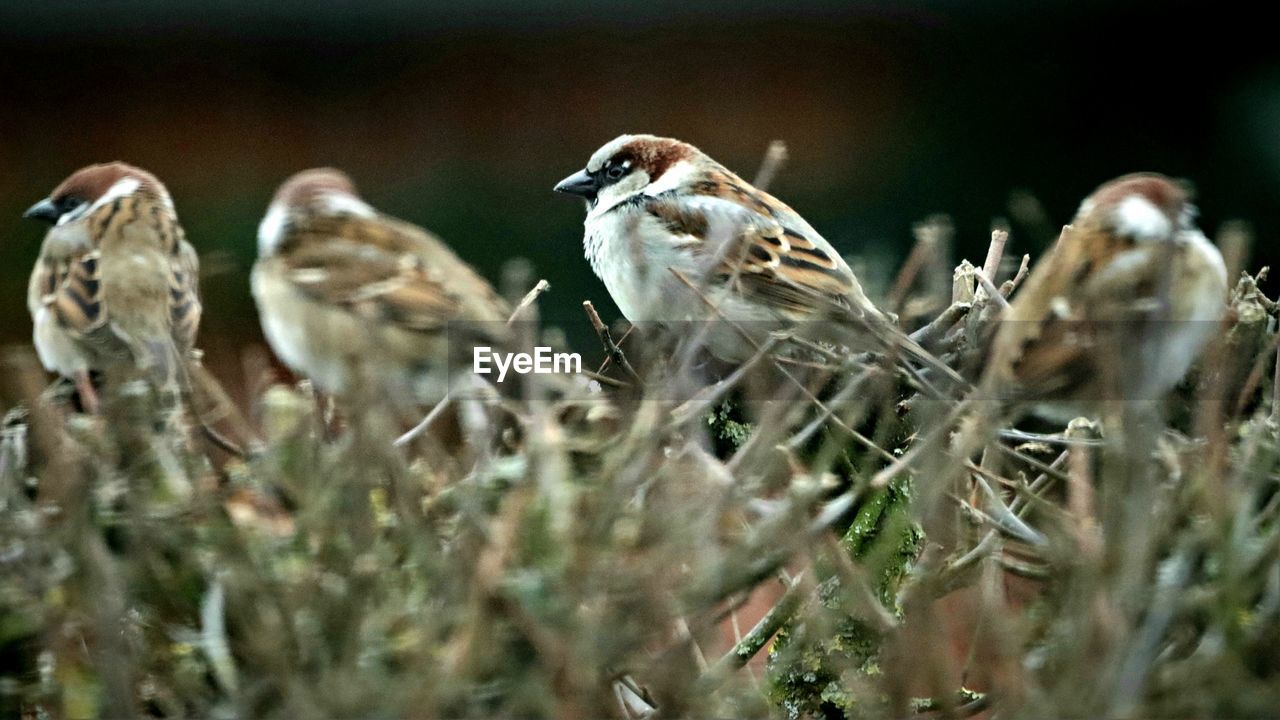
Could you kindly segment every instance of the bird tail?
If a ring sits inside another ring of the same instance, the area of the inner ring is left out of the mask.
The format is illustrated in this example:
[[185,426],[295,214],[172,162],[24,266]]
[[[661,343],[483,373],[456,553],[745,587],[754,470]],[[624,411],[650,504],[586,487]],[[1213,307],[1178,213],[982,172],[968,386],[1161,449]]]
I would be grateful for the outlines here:
[[256,439],[250,425],[221,385],[202,364],[200,351],[194,350],[179,362],[178,369],[185,403],[202,434],[213,444],[225,452],[242,459],[248,456],[243,445],[229,438],[213,425],[220,420],[225,419],[236,428],[244,443],[255,444]]
[[[240,444],[232,440],[215,428],[209,418],[211,408],[223,417],[230,417],[242,431],[249,427],[222,388],[200,364],[200,352],[196,350],[183,354],[169,338],[146,343],[149,361],[147,369],[158,393],[166,428],[171,430],[186,425],[181,421],[186,409],[205,437],[218,448],[242,459],[246,454]],[[253,438],[249,432],[246,437]]]

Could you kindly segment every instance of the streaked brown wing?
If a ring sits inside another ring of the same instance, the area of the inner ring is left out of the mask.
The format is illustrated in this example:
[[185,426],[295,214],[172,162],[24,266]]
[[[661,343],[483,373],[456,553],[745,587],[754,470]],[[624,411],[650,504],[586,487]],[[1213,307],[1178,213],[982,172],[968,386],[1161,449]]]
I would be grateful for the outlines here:
[[171,267],[169,289],[171,327],[175,345],[181,353],[187,353],[194,347],[202,312],[198,281],[199,269],[198,257],[193,247],[179,238]]
[[434,330],[453,320],[482,321],[486,327],[473,328],[482,334],[503,333],[497,324],[506,321],[511,310],[486,281],[451,251],[444,243],[419,227],[384,216],[314,215],[295,219],[282,254],[291,266],[297,263],[296,283],[317,300],[351,307],[370,317],[386,320],[412,330]]
[[674,234],[707,239],[695,251],[717,259],[714,277],[747,297],[792,313],[810,314],[825,301],[844,307],[854,286],[851,272],[842,261],[810,236],[812,229],[790,211],[765,214],[733,201],[707,196],[690,198],[664,194],[645,199],[645,209]]
[[112,359],[121,360],[132,356],[135,350],[127,338],[121,336],[111,322],[104,296],[101,274],[101,257],[99,249],[81,246],[73,249],[63,247],[61,254],[47,254],[41,257],[33,274],[33,286],[38,285],[42,293],[36,301],[50,310],[58,326],[79,344],[91,359],[91,365]]
[[407,330],[436,331],[458,314],[459,304],[427,270],[415,255],[398,254],[379,247],[330,237],[321,242],[299,242],[281,256],[287,268],[287,278],[299,291],[318,302],[341,307],[370,320],[395,324]]
[[1005,315],[994,346],[992,364],[1007,373],[1018,389],[1017,394],[1043,399],[1068,395],[1075,389],[1098,382],[1099,347],[1113,345],[1139,312],[1132,299],[1146,295],[1151,284],[1144,273],[1125,273],[1120,283],[1100,272],[1122,252],[1133,247],[1132,240],[1108,234],[1069,229],[1039,263]]
[[87,334],[105,325],[108,320],[102,295],[102,285],[99,267],[100,253],[96,248],[73,255],[41,260],[45,291],[42,302],[53,310],[59,324],[75,334]]

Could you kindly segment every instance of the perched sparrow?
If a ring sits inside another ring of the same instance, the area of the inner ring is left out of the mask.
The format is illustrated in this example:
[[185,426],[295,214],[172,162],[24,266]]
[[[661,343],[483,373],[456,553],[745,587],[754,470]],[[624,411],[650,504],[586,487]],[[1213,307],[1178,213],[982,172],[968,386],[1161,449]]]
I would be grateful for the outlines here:
[[[667,325],[724,318],[761,335],[779,327],[805,326],[821,338],[841,319],[879,331],[893,331],[892,322],[869,301],[852,271],[828,241],[787,205],[753,186],[688,143],[649,135],[623,135],[598,149],[583,170],[561,181],[554,190],[583,197],[587,202],[584,242],[586,257],[627,319],[635,324],[649,321]],[[725,360],[742,360],[752,354],[737,329],[715,322],[707,339],[710,351]]]
[[1038,412],[1059,417],[1078,414],[1102,400],[1158,401],[1181,380],[1217,332],[1226,308],[1227,280],[1223,257],[1196,226],[1188,190],[1160,175],[1145,173],[1124,176],[1106,183],[1087,198],[1050,253],[1036,267],[1000,321],[982,383],[986,398],[1034,406]]
[[510,309],[488,284],[436,237],[417,227],[381,214],[362,200],[347,175],[332,169],[314,169],[295,174],[278,189],[258,230],[259,258],[250,278],[265,334],[275,353],[291,368],[309,377],[321,391],[342,395],[355,389],[357,368],[363,378],[373,378],[395,397],[411,397],[429,403],[447,394],[449,370],[468,362],[474,343],[500,341]]
[[108,371],[127,363],[154,373],[157,380],[173,381],[184,359],[193,347],[201,312],[197,281],[198,260],[194,249],[186,241],[169,193],[154,175],[130,165],[118,162],[83,167],[61,183],[49,196],[26,211],[25,215],[54,225],[47,233],[29,284],[28,305],[34,324],[34,343],[44,367],[74,380],[87,410],[96,411],[97,397],[89,378],[89,371]]

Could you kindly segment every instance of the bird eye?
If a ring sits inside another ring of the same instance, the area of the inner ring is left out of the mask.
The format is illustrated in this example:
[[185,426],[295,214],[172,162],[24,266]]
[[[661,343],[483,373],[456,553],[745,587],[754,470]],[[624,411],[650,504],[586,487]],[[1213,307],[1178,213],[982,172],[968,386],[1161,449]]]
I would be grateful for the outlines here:
[[627,167],[627,163],[613,163],[606,170],[606,175],[609,180],[614,181],[619,180],[625,174]]
[[84,203],[84,201],[78,197],[73,195],[67,195],[56,202],[57,208],[64,214],[75,209]]

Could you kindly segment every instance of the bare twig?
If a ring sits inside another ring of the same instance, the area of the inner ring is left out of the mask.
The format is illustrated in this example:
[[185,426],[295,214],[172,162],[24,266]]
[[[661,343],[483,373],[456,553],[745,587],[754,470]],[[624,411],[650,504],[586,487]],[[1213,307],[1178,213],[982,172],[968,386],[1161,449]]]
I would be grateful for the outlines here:
[[638,386],[643,387],[644,383],[619,346],[613,341],[612,336],[608,328],[603,322],[591,301],[583,301],[583,307],[606,352],[607,356]]
[[752,185],[761,190],[767,190],[788,159],[787,145],[781,140],[773,140],[768,147]]
[[507,321],[507,325],[511,325],[524,310],[534,303],[541,294],[548,290],[550,286],[547,280],[541,278],[535,285],[521,300],[511,314]]
[[1105,444],[1102,439],[1089,437],[1073,437],[1060,433],[1051,434],[1027,432],[1013,428],[1007,428],[999,431],[999,436],[1004,439],[1021,442],[1040,443],[1062,446],[1080,445],[1089,446],[1101,446]]
[[728,652],[715,662],[704,676],[704,680],[713,687],[719,685],[734,671],[743,667],[761,651],[778,630],[796,614],[809,594],[804,591],[803,573],[790,581],[784,593],[774,605],[747,634],[747,635]]
[[[1089,560],[1097,561],[1102,551],[1102,539],[1096,515],[1096,507],[1092,467],[1092,454],[1089,448],[1081,446],[1074,446],[1069,449],[1068,462],[1068,506],[1075,521],[1078,547],[1082,555]],[[1090,433],[1088,426],[1074,423],[1067,430],[1068,436]]]
[[887,297],[887,304],[896,311],[901,308],[922,269],[928,264],[936,253],[936,243],[932,234],[918,233],[916,239],[907,258],[903,264]]
[[735,369],[730,376],[699,390],[694,396],[671,411],[671,416],[677,425],[682,424],[706,411],[734,387],[764,358],[771,352],[779,340],[778,336],[772,336],[745,362]]
[[1001,294],[1007,298],[1021,285],[1028,273],[1031,255],[1025,253],[1022,258],[1018,269],[1013,278],[1002,283],[1000,287]]
[[1273,423],[1280,422],[1280,351],[1276,355],[1275,367],[1273,373],[1273,382],[1270,419]]
[[943,712],[949,709],[957,717],[969,717],[977,714],[991,707],[991,699],[988,694],[965,690],[961,690],[954,700],[949,701],[932,698],[925,698],[917,699],[912,702],[913,711],[918,714]]
[[971,303],[961,302],[953,302],[950,306],[931,321],[910,335],[910,339],[926,348],[942,336],[968,313],[972,307]]
[[399,447],[403,447],[428,430],[431,425],[442,415],[450,405],[452,400],[451,396],[447,396],[438,402],[418,424],[395,440],[392,446]]
[[989,278],[984,273],[980,273],[975,276],[988,298],[998,307],[1002,309],[1007,309],[1009,304],[1004,295],[997,289]]
[[987,255],[983,267],[983,274],[992,284],[996,281],[1009,233],[1004,230],[993,230]]

